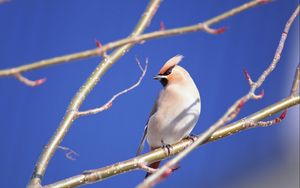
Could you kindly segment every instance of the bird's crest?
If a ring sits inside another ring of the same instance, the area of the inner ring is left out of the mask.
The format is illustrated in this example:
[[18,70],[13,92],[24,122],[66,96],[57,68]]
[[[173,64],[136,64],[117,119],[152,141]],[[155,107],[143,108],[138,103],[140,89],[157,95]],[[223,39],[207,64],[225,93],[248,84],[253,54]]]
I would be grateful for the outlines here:
[[182,60],[183,56],[179,54],[175,56],[168,60],[161,69],[160,68],[159,74],[163,75],[166,71],[172,67],[174,67],[176,65]]

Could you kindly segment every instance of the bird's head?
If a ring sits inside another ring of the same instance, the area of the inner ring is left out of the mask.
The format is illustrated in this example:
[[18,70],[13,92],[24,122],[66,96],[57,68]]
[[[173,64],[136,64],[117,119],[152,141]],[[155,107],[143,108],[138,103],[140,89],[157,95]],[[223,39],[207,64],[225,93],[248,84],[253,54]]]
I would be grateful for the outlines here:
[[182,60],[183,56],[181,55],[177,55],[168,60],[160,70],[158,74],[154,77],[154,79],[159,80],[164,87],[165,87],[170,84],[176,84],[181,83],[189,79],[190,77],[189,73],[183,68],[177,64]]

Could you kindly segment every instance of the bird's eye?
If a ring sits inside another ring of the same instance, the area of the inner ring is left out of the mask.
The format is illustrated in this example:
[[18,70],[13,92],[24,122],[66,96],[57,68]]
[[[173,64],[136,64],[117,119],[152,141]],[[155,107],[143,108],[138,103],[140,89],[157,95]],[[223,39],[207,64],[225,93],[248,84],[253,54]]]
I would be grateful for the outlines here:
[[172,69],[175,67],[172,67],[168,69],[164,74],[164,75],[168,75],[172,73]]

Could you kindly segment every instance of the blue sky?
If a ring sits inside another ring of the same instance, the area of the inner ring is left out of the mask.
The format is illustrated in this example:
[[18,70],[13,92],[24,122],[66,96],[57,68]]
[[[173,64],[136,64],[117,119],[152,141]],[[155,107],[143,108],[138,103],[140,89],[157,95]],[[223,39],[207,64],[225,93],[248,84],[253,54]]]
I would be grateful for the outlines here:
[[[47,184],[77,174],[87,169],[98,168],[134,157],[146,121],[161,85],[152,79],[166,60],[177,54],[185,55],[181,65],[189,71],[200,91],[202,100],[202,111],[198,124],[192,133],[199,134],[215,122],[236,99],[248,91],[248,86],[242,71],[245,67],[255,80],[268,65],[272,59],[286,21],[297,6],[298,0],[278,0],[269,4],[257,7],[230,18],[214,26],[216,28],[225,26],[229,29],[223,35],[211,35],[201,32],[167,38],[153,40],[135,46],[111,68],[87,98],[81,109],[89,109],[103,104],[115,93],[133,84],[141,74],[135,62],[136,55],[142,62],[149,57],[149,69],[145,78],[141,85],[131,92],[117,99],[112,108],[100,114],[79,118],[73,124],[61,145],[71,148],[81,155],[75,161],[66,160],[63,151],[57,150],[48,167],[43,183]],[[63,1],[13,0],[0,6],[0,69],[17,66],[43,59],[94,48],[96,39],[104,43],[123,38],[129,35],[147,5],[147,1],[134,0],[130,1],[89,0]],[[97,57],[28,72],[23,75],[33,79],[47,77],[47,81],[44,85],[34,88],[27,87],[11,77],[0,78],[0,124],[1,128],[0,145],[1,149],[0,162],[1,170],[0,187],[24,187],[30,177],[39,154],[58,126],[72,97],[100,61],[100,57]],[[251,183],[258,182],[252,187],[267,187],[263,182],[272,182],[278,186],[289,178],[297,182],[297,175],[293,171],[299,172],[299,114],[299,107],[295,107],[288,112],[287,120],[273,127],[249,130],[204,146],[195,151],[182,161],[180,169],[157,187],[250,187]],[[248,1],[226,1],[164,0],[146,32],[158,30],[160,21],[164,21],[166,29],[199,23]],[[295,23],[292,27],[278,67],[264,83],[265,97],[261,100],[248,102],[241,112],[239,119],[283,98],[288,95],[295,68],[299,60],[299,28]],[[121,175],[86,187],[133,187],[143,180],[144,172],[136,171]],[[275,171],[282,175],[277,177]],[[288,172],[293,175],[287,177]],[[257,177],[260,172],[263,176]]]

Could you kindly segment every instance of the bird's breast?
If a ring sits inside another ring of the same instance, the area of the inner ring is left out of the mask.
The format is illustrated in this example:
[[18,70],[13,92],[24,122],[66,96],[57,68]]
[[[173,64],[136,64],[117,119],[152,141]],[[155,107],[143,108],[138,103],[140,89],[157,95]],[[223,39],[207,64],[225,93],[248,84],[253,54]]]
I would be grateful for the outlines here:
[[147,139],[150,145],[151,146],[158,147],[162,146],[162,142],[165,144],[173,144],[177,142],[186,136],[190,134],[196,123],[199,117],[200,111],[200,99],[199,95],[194,95],[193,93],[177,92],[178,90],[174,91],[163,91],[161,92],[157,102],[157,111],[150,118],[148,124],[148,128]]

